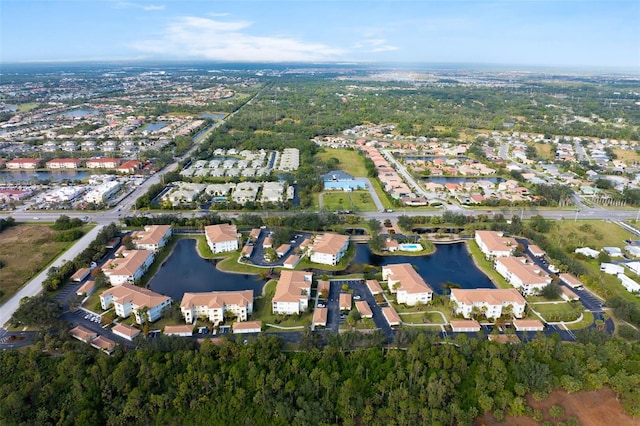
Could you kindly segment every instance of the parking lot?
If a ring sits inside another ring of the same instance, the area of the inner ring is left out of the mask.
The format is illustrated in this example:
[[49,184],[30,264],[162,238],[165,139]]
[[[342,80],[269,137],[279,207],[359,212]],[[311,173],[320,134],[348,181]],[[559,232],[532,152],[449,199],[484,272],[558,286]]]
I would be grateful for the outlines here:
[[[264,240],[268,237],[270,237],[272,231],[267,228],[261,230],[260,235],[254,243],[250,243],[253,247],[253,252],[249,258],[250,262],[257,266],[272,267],[282,266],[287,258],[291,255],[295,253],[297,247],[307,238],[311,238],[312,234],[311,233],[299,232],[295,234],[291,240],[285,243],[291,245],[291,247],[287,253],[280,257],[274,262],[268,262],[265,258],[265,250],[263,247]],[[278,247],[273,246],[273,249],[277,249]]]
[[369,305],[373,313],[373,320],[376,328],[381,329],[388,338],[392,339],[394,334],[393,330],[388,324],[382,314],[381,308],[377,303],[375,298],[366,286],[364,280],[360,279],[350,280],[330,280],[330,286],[329,299],[327,305],[328,311],[327,328],[337,332],[340,324],[344,322],[347,314],[341,314],[339,308],[339,296],[342,287],[345,283],[349,288],[353,290],[352,296],[354,301],[361,300],[366,301]]
[[101,316],[98,315],[94,313],[83,308],[78,308],[73,314],[85,320],[99,324],[101,324]]

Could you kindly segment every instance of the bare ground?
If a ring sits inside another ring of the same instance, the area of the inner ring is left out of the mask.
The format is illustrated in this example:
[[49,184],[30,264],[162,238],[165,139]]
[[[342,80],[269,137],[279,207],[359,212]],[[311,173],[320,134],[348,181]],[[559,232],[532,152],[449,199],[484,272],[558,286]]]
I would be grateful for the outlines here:
[[[571,394],[558,390],[551,393],[547,399],[540,401],[536,401],[531,396],[527,397],[527,404],[535,410],[540,410],[544,416],[544,421],[549,421],[553,424],[563,422],[572,417],[576,418],[582,426],[600,426],[604,425],[619,426],[640,426],[640,419],[630,417],[624,410],[613,391],[605,388],[596,391],[582,392]],[[504,425],[515,426],[536,426],[541,424],[528,417],[518,417],[506,416],[503,422],[499,422],[489,413],[485,413],[482,417],[476,420],[475,425],[479,426],[483,425],[490,426]],[[549,414],[549,409],[554,405],[561,406],[564,410],[565,414],[555,420]]]

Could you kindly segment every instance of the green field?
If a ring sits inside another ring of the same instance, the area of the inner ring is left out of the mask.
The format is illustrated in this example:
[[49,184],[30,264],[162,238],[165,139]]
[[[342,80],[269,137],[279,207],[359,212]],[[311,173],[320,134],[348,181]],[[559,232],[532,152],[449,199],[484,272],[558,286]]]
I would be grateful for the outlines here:
[[[16,293],[21,287],[36,275],[75,242],[56,242],[53,237],[60,232],[51,229],[49,224],[21,224],[5,229],[0,235],[0,260],[4,265],[0,270],[0,303],[4,302]],[[90,228],[84,227],[85,232]]]
[[323,208],[328,211],[350,210],[355,212],[368,211],[376,211],[377,209],[375,204],[371,196],[368,191],[357,191],[351,192],[333,191],[331,192],[325,192],[319,195],[321,196],[323,201]]
[[367,177],[367,171],[364,165],[364,159],[357,151],[348,149],[339,149],[325,148],[325,150],[315,155],[325,162],[331,158],[335,158],[339,160],[338,169],[346,172],[355,177]]
[[491,281],[499,288],[513,288],[498,272],[493,269],[493,265],[491,261],[487,260],[484,255],[480,250],[475,240],[468,240],[467,243],[467,247],[476,264],[483,273],[488,276]]
[[568,321],[573,321],[579,318],[584,309],[581,304],[573,305],[567,302],[562,302],[558,303],[537,304],[531,305],[531,308],[540,314],[547,322]]

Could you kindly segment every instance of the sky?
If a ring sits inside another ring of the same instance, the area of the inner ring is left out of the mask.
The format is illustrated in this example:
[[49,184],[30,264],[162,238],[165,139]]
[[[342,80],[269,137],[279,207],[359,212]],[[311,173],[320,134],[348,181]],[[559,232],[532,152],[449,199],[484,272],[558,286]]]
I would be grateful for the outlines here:
[[337,0],[321,1],[299,0],[278,1],[220,0],[0,0],[0,63],[55,61],[120,61],[125,60],[174,61],[284,62],[447,63],[463,63],[534,66],[617,68],[640,72],[640,0],[534,0],[461,1],[411,0]]

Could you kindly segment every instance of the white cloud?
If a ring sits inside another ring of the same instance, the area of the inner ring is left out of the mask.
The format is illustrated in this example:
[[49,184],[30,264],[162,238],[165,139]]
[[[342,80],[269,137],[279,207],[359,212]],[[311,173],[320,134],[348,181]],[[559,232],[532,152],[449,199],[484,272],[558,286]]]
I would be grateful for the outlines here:
[[354,49],[360,50],[365,52],[374,53],[392,51],[400,49],[396,46],[388,44],[386,39],[374,38],[370,38],[359,42],[356,42],[353,46]]
[[253,23],[245,21],[224,21],[198,17],[182,17],[165,28],[157,38],[149,39],[133,42],[132,46],[141,52],[163,55],[169,57],[183,57],[229,61],[246,61],[267,62],[290,61],[317,61],[337,59],[346,52],[342,49],[334,48],[321,43],[303,41],[288,37],[264,35],[251,35],[247,31]]
[[141,9],[145,11],[160,11],[165,9],[165,5],[141,4],[129,2],[123,2],[119,1],[115,3],[115,7],[120,9],[133,8]]

